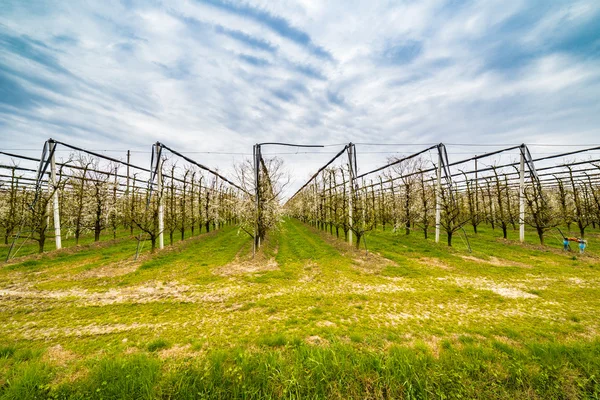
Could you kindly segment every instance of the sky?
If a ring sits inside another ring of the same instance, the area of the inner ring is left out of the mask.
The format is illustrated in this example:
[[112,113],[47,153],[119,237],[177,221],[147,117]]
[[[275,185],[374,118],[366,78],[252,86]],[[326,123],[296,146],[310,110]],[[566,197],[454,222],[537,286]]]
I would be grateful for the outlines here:
[[[362,169],[384,163],[388,153],[410,154],[430,143],[566,145],[600,143],[600,2],[596,0],[574,1],[463,0],[359,1],[270,0],[240,1],[216,0],[161,1],[111,0],[100,1],[0,0],[0,148],[38,152],[49,137],[90,149],[101,149],[122,159],[125,150],[149,151],[152,143],[160,141],[207,165],[224,170],[251,152],[253,143],[276,141],[312,144],[371,143],[407,144],[366,148]],[[324,154],[305,154],[292,149],[269,147],[264,153],[279,153],[291,170],[295,187],[340,148],[334,146],[323,149]],[[139,164],[149,164],[149,154],[137,153]]]

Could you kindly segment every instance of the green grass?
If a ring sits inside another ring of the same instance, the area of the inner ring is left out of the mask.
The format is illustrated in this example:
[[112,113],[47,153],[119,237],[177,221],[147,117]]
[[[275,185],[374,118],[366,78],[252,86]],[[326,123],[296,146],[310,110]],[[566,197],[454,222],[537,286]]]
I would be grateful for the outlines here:
[[423,239],[421,234],[377,230],[366,234],[369,255],[296,220],[287,220],[270,237],[254,261],[251,257],[251,238],[231,226],[178,243],[152,255],[146,252],[134,262],[135,242],[128,238],[18,259],[0,268],[0,399],[21,398],[101,399],[122,398],[495,398],[597,398],[600,394],[600,341],[598,337],[600,301],[600,234],[589,231],[589,252],[582,256],[562,252],[560,243],[537,246],[534,233],[528,231],[525,245],[518,242],[517,232],[509,231],[510,241],[498,238],[501,232],[482,225],[478,236],[468,232],[474,253],[469,253],[459,237],[452,248]]
[[161,338],[157,338],[159,339],[154,340],[148,344],[147,349],[150,352],[154,352],[158,350],[164,349],[169,347],[169,343],[165,340]]

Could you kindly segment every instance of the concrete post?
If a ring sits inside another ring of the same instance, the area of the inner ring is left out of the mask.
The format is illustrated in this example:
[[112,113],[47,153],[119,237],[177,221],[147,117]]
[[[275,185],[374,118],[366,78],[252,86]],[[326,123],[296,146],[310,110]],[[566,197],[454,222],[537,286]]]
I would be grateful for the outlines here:
[[349,163],[348,162],[349,170],[349,179],[348,202],[348,222],[350,228],[348,232],[348,240],[349,244],[353,245],[353,233],[352,229],[353,225],[353,207],[354,187],[353,182],[354,178],[353,165],[354,150],[353,145],[350,145],[348,149]]
[[50,143],[51,165],[51,187],[53,191],[53,219],[55,239],[56,249],[61,249],[62,245],[61,240],[61,231],[60,218],[59,201],[58,184],[56,176],[55,151],[56,143],[52,142]]
[[131,154],[129,149],[127,152],[127,157],[126,176],[127,174],[126,181],[126,196],[130,195],[129,194],[130,188],[130,158]]
[[216,209],[215,224],[215,228],[216,230],[220,229],[219,218],[220,220],[220,214],[219,212],[222,202],[221,203],[222,193],[221,189],[217,189],[218,187],[218,177],[216,177],[215,180],[215,187],[218,191],[216,197],[216,206],[215,211]]
[[158,241],[159,249],[164,249],[164,215],[163,192],[162,160],[160,158],[160,150],[159,145],[155,145],[155,155],[157,158],[157,183],[158,207]]
[[260,147],[257,143],[254,147],[254,170],[255,192],[255,223],[254,236],[253,255],[255,254],[260,244],[258,236],[258,226],[260,214],[259,207],[259,175],[260,153]]
[[521,145],[520,152],[520,172],[519,195],[519,219],[520,237],[520,241],[524,243],[525,237],[525,224],[524,220],[525,216],[525,204],[524,189],[525,185],[524,178],[524,165],[525,157],[524,150],[524,145]]
[[435,242],[438,243],[440,238],[441,212],[441,184],[442,162],[442,156],[440,148],[438,146],[438,163],[437,167],[436,190],[436,205],[435,228]]

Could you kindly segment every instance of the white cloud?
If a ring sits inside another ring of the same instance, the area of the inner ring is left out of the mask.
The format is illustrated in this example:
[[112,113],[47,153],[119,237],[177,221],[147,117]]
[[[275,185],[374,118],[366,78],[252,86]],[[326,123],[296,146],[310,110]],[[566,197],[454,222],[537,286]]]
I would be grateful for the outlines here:
[[[23,89],[23,96],[39,96],[49,101],[18,106],[0,98],[0,138],[7,147],[39,146],[50,136],[94,148],[126,148],[161,140],[183,150],[249,152],[254,142],[277,140],[322,143],[361,142],[460,142],[597,141],[600,118],[599,56],[551,46],[558,36],[569,34],[598,14],[598,5],[591,1],[575,3],[568,7],[553,6],[536,17],[528,14],[526,1],[446,2],[439,0],[393,4],[337,1],[324,3],[311,1],[253,2],[259,17],[250,18],[192,0],[137,5],[130,9],[116,1],[96,3],[65,3],[34,12],[18,1],[0,19],[1,37],[21,38],[42,54],[53,57],[70,75],[52,70],[2,41],[0,65],[56,84],[56,89],[24,76],[6,75]],[[388,45],[414,41],[417,55],[407,62],[382,61],[382,54]],[[329,154],[311,157],[289,156],[290,164],[300,180],[329,158]],[[385,155],[365,155],[361,160],[363,170],[384,162]],[[231,163],[231,157],[198,155],[213,165]],[[280,33],[288,28],[309,38],[309,44]],[[315,53],[315,46],[332,54],[333,60],[324,59]],[[412,147],[394,150],[406,152],[418,150]]]

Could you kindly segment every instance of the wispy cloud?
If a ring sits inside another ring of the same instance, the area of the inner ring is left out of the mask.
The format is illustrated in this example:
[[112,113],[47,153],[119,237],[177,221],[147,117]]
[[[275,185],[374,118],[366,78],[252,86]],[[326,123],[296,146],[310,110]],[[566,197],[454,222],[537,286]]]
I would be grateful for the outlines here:
[[214,7],[255,21],[267,27],[281,36],[309,49],[315,56],[328,60],[332,59],[331,54],[321,46],[315,44],[308,33],[293,26],[289,21],[282,17],[275,15],[264,9],[250,5],[244,2],[221,0],[195,0]]
[[227,36],[255,49],[262,50],[272,53],[276,53],[277,47],[265,40],[251,36],[241,31],[226,28],[217,24],[215,27],[216,32]]
[[[54,137],[103,148],[119,142],[121,148],[166,140],[181,148],[242,151],[258,141],[287,140],[306,142],[437,142],[441,141],[498,142],[547,141],[561,143],[597,141],[600,118],[600,2],[589,0],[563,2],[429,0],[397,3],[331,2],[194,0],[189,2],[152,1],[62,2],[34,3],[8,0],[0,14],[0,140],[14,147]],[[301,175],[312,166],[303,163]]]

